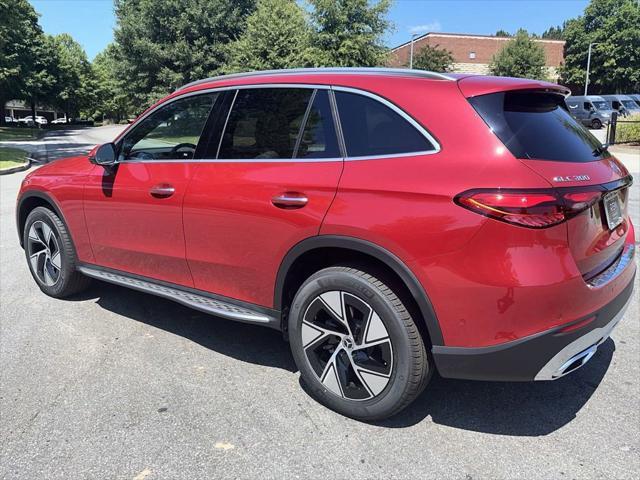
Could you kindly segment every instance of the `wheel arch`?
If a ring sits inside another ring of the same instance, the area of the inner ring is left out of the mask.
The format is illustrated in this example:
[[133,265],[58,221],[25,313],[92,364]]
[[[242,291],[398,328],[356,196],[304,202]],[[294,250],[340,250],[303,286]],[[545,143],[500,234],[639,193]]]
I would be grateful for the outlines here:
[[[305,260],[328,251],[339,251],[346,255],[355,254],[356,259],[373,258],[377,264],[385,267],[397,277],[413,300],[420,315],[429,340],[432,345],[443,345],[443,339],[441,330],[431,302],[426,292],[413,272],[407,267],[405,263],[394,254],[386,249],[374,243],[353,237],[332,235],[321,235],[303,240],[290,249],[282,261],[277,274],[274,292],[274,309],[281,311],[288,306],[286,296],[292,285],[295,287],[298,282],[291,279],[296,277],[296,269]],[[331,266],[331,262],[324,262],[320,261],[321,268]],[[283,314],[283,321],[287,319]]]
[[20,198],[16,208],[16,223],[20,245],[24,249],[24,237],[23,233],[26,220],[30,212],[34,209],[40,206],[45,207],[53,211],[61,220],[69,232],[68,225],[59,206],[52,196],[44,192],[35,190],[25,192]]

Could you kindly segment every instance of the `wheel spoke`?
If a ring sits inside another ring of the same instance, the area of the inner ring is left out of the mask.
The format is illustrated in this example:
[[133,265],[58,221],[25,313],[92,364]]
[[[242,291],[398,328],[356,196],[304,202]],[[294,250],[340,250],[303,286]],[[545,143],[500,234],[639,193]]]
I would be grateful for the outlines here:
[[40,240],[49,248],[50,248],[50,244],[53,234],[53,232],[51,228],[46,223],[42,222],[40,223],[42,230],[43,236]]
[[57,282],[56,281],[51,275],[48,268],[47,269],[46,261],[45,264],[43,268],[44,276],[44,282],[47,286],[51,286],[55,284]]
[[325,307],[326,311],[329,313],[345,327],[351,336],[351,332],[349,324],[346,318],[345,306],[344,301],[344,292],[334,291],[322,293],[319,298]]
[[41,235],[36,227],[38,224],[38,222],[34,222],[31,226],[29,230],[29,234],[28,236],[31,241],[36,242],[40,244],[44,247],[46,247],[46,246],[45,242],[41,239]]
[[370,314],[369,314],[365,330],[364,339],[362,343],[363,346],[373,344],[377,341],[388,337],[388,333],[386,328],[384,324],[378,315],[375,311],[371,310]]
[[321,375],[320,380],[327,388],[335,394],[344,397],[338,376],[336,360],[341,348],[338,346],[335,350],[327,363],[324,370]]
[[59,251],[53,254],[51,258],[51,264],[59,271],[61,268],[61,256]]
[[40,257],[43,256],[45,257],[42,260],[42,265],[44,265],[44,261],[46,257],[46,250],[41,250],[37,252],[30,255],[30,261],[34,272],[44,281],[44,277],[42,276],[40,272],[43,268],[40,268]]

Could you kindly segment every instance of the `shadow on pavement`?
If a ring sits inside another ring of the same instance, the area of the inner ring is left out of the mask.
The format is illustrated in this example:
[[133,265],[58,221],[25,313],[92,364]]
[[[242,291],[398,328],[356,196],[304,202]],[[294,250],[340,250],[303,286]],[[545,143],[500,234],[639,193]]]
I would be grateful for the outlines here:
[[[550,434],[572,421],[598,387],[610,365],[615,348],[614,341],[608,339],[589,363],[575,372],[559,380],[548,382],[487,382],[444,379],[435,374],[424,393],[406,409],[390,419],[372,423],[377,426],[391,428],[403,428],[415,425],[430,417],[434,423],[466,430],[510,436],[538,436]],[[283,341],[281,333],[267,328],[220,319],[182,306],[174,302],[111,284],[96,281],[91,289],[69,300],[84,300],[97,298],[97,303],[107,310],[180,336],[222,354],[244,362],[283,369],[293,372],[297,370],[287,343]],[[309,394],[304,382],[300,381],[302,388]]]
[[69,299],[74,300],[97,299],[97,304],[110,311],[185,338],[217,352],[244,362],[278,368],[293,372],[297,370],[288,346],[280,332],[264,327],[236,322],[212,316],[183,306],[179,304],[159,297],[95,280],[90,289]]

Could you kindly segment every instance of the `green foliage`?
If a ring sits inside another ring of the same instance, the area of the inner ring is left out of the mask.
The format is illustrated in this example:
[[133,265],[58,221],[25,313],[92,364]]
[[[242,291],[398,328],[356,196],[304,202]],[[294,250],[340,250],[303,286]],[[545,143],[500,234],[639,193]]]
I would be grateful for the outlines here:
[[563,40],[564,24],[563,26],[559,26],[553,27],[553,26],[548,29],[542,34],[541,38],[545,39],[554,40]]
[[593,47],[591,60],[589,93],[628,93],[640,90],[640,7],[635,0],[592,0],[585,10],[584,15],[567,22],[564,33],[565,45],[565,63],[561,71],[561,81],[576,90],[582,90],[584,86],[589,43],[597,42]]
[[79,117],[81,109],[88,109],[96,100],[95,92],[96,86],[91,65],[88,60],[84,49],[68,34],[61,34],[51,38],[57,51],[57,78],[58,92],[54,103],[65,112],[68,118]]
[[311,60],[309,51],[311,35],[305,12],[295,0],[258,0],[256,11],[248,17],[246,29],[240,38],[229,45],[229,66],[224,69],[228,72],[239,72],[243,71],[291,68],[308,66]]
[[616,129],[616,143],[640,143],[640,114],[636,114],[628,117],[622,118],[618,121]]
[[500,37],[511,37],[511,34],[508,32],[502,29],[499,29],[495,34],[495,36]]
[[115,31],[115,39],[122,62],[118,66],[118,75],[127,79],[126,92],[134,109],[140,111],[159,98],[185,83],[219,73],[227,61],[228,51],[227,44],[238,39],[243,30],[246,18],[254,9],[256,0],[115,0],[115,9],[118,25]]
[[427,45],[419,50],[414,56],[413,64],[413,68],[438,72],[446,72],[450,70],[454,61],[453,55],[450,51],[441,48],[437,45],[434,47]]
[[132,112],[125,90],[126,81],[118,75],[118,66],[121,61],[118,49],[115,44],[109,44],[106,49],[97,55],[92,64],[93,76],[95,80],[95,104],[92,112],[89,116],[95,119],[109,118],[117,122],[128,117]]
[[50,76],[42,69],[46,67],[47,59],[43,57],[50,53],[45,37],[38,23],[38,18],[36,12],[27,0],[0,0],[0,110],[0,124],[4,122],[4,106],[7,101],[13,99],[28,99],[32,93],[43,93],[33,86],[40,79],[46,83],[43,87],[44,91],[50,87]]
[[516,34],[513,40],[509,41],[493,58],[489,68],[493,75],[527,78],[542,79],[546,79],[545,68],[545,54],[543,48],[532,40],[526,31],[521,29]]
[[390,26],[390,22],[386,18],[390,5],[390,0],[381,0],[371,5],[368,0],[308,0],[312,7],[311,19],[313,31],[312,40],[312,53],[313,63],[317,66],[342,66],[346,67],[357,66],[361,67],[383,65],[388,50],[383,46],[383,36]]

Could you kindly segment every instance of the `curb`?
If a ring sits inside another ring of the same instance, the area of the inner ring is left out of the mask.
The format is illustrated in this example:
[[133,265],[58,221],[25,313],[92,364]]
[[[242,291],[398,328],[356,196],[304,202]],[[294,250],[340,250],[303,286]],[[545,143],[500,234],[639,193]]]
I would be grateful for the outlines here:
[[32,159],[28,157],[27,162],[26,162],[22,165],[19,166],[6,169],[1,169],[0,171],[0,175],[6,175],[19,172],[24,171],[30,168],[31,166]]

